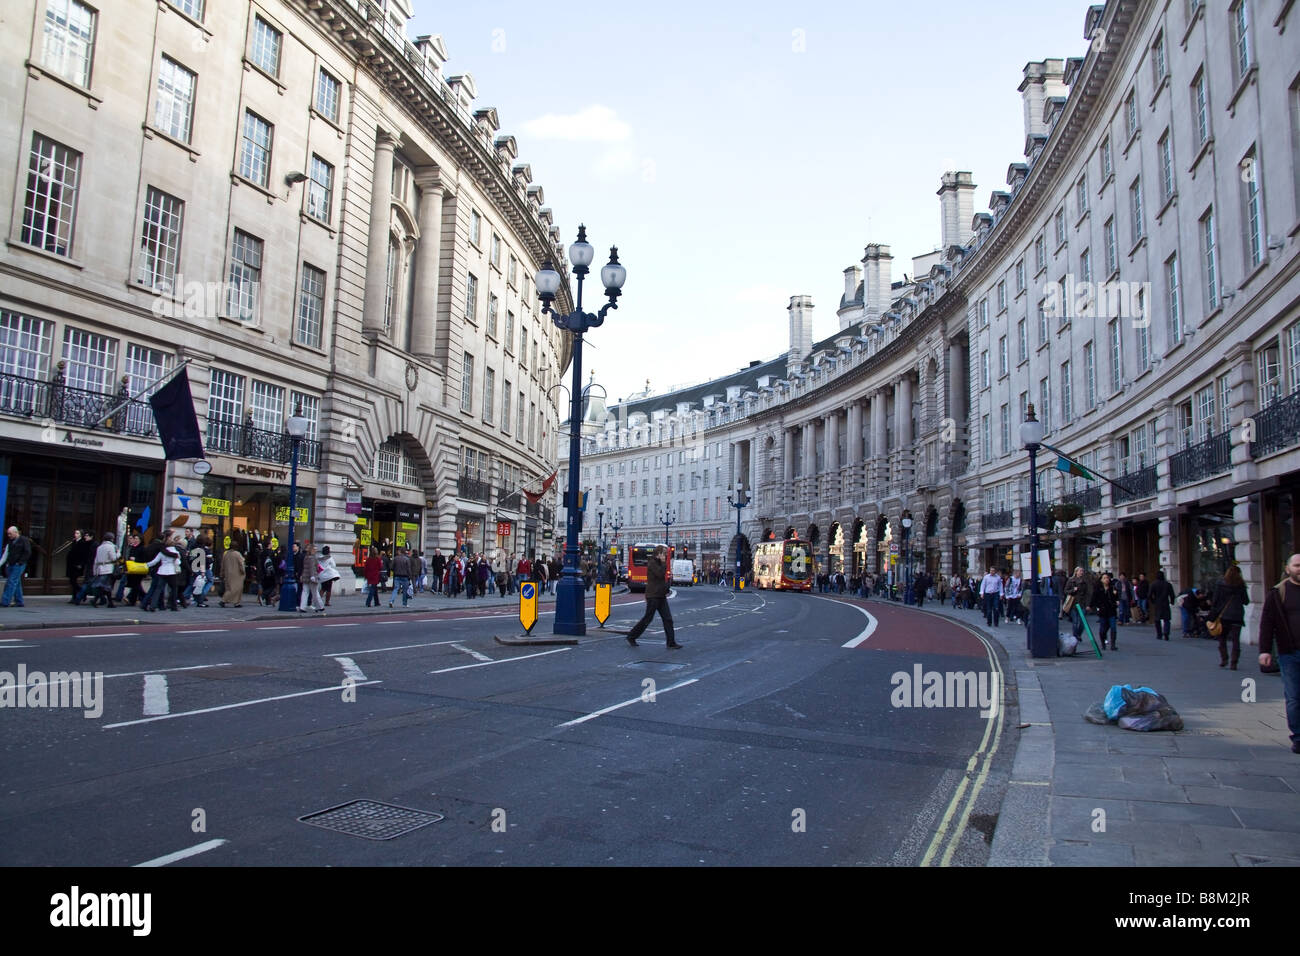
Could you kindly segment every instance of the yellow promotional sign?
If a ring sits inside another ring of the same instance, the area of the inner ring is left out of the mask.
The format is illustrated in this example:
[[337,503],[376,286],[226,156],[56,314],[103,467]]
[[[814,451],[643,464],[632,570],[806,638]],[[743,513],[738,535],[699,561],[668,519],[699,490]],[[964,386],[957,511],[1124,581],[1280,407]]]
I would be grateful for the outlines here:
[[205,515],[228,516],[230,515],[231,502],[229,500],[210,497],[202,497],[201,513]]
[[[287,523],[289,519],[289,508],[286,506],[281,506],[276,509],[274,520],[278,523]],[[308,523],[308,509],[304,507],[297,507],[296,512],[295,524],[304,524]]]
[[520,587],[520,607],[519,616],[521,624],[524,628],[526,633],[530,633],[537,620],[537,585],[533,582],[523,582]]
[[366,529],[359,532],[359,543],[363,546],[370,546],[372,542],[371,532],[367,529]]
[[232,540],[230,535],[225,535],[223,541],[223,550],[229,550],[232,544]]
[[406,546],[406,533],[402,531],[397,531],[395,534],[395,547],[402,548]]
[[610,615],[611,585],[607,583],[597,583],[594,607],[594,615],[599,625],[603,627]]

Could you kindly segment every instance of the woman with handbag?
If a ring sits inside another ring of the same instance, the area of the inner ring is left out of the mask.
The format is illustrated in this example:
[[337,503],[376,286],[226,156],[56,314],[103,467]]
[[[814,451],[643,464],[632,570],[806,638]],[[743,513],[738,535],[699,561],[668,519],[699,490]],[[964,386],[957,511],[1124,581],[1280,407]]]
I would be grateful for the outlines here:
[[[1223,577],[1215,586],[1210,615],[1207,627],[1212,637],[1217,637],[1220,656],[1220,667],[1231,666],[1231,670],[1236,670],[1240,655],[1240,633],[1244,623],[1244,606],[1250,602],[1239,566],[1233,565],[1228,568]],[[1227,646],[1230,641],[1232,649],[1230,662]]]
[[301,597],[298,609],[299,613],[306,613],[309,604],[315,612],[324,613],[324,605],[320,588],[323,567],[313,545],[309,542],[300,554],[302,561]]
[[322,568],[320,577],[321,591],[325,606],[329,608],[333,582],[341,577],[330,551],[330,547],[326,545],[321,549],[320,562]]

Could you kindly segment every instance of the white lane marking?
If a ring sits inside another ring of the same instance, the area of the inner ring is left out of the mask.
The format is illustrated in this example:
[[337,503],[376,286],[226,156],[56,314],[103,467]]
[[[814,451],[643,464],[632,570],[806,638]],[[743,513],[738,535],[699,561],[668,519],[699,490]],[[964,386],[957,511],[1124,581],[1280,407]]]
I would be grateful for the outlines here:
[[18,641],[22,639],[12,638],[7,639],[0,639],[0,643],[10,643]]
[[[247,701],[190,711],[157,716],[105,725],[102,729],[112,729],[174,718],[198,715],[277,701],[323,693],[338,693],[342,688],[338,686],[332,686],[319,689]],[[378,679],[357,684],[354,686],[366,686],[381,683]]]
[[477,660],[487,662],[493,659],[477,651],[469,649],[461,644],[453,642],[450,646],[471,656]]
[[259,630],[275,630],[294,629],[298,629],[299,625],[287,625],[283,626],[260,626],[253,629]]
[[195,846],[140,863],[134,867],[161,867],[173,862],[203,853],[216,848],[228,842],[224,839],[214,839]]
[[170,710],[167,679],[164,674],[144,674],[143,699],[143,715],[148,716],[163,715],[168,714]]
[[[211,667],[234,666],[228,662],[219,664],[205,665],[199,665],[183,667],[160,669],[145,671],[103,675],[105,679],[126,677],[204,669]],[[49,686],[56,686],[68,682],[73,678],[69,677],[58,681],[45,681]],[[36,686],[36,682],[31,682],[21,686],[29,687]]]
[[493,660],[485,663],[478,663],[436,670],[429,673],[433,674],[439,674],[466,669],[475,668],[497,664],[505,663],[572,650],[572,647],[564,647],[548,651],[497,660]]
[[405,623],[401,621],[394,621],[386,620],[384,621],[374,622],[374,624],[378,626],[389,625],[393,625]]
[[34,647],[37,645],[25,644],[8,644],[0,648],[0,650],[24,648]]
[[443,646],[456,642],[452,641],[435,642],[386,647],[374,649],[367,648],[327,654],[321,655],[324,657],[332,657],[340,653],[348,655],[354,655],[376,653],[399,650],[412,649],[435,646]]
[[344,656],[339,656],[334,658],[342,667],[346,678],[349,678],[355,681],[365,681],[367,678],[358,666],[351,658]]
[[112,633],[90,633],[73,635],[74,638],[116,637],[131,636],[140,636],[139,632],[116,632]]
[[217,633],[227,632],[229,629],[222,628],[220,629],[204,629],[181,631],[174,632],[177,634],[194,634]]
[[854,638],[842,645],[842,648],[851,649],[856,648],[869,639],[878,627],[878,620],[865,609],[857,605],[851,604],[846,604],[846,602],[837,602],[856,609],[865,615],[868,620],[866,627]]
[[[644,697],[637,697],[621,703],[613,705],[591,713],[579,718],[556,725],[560,728],[574,726],[630,705],[642,702]],[[698,679],[694,678],[683,681],[664,689],[655,691],[656,695],[664,693],[698,682]]]
[[324,627],[354,627],[361,626],[357,623],[333,623],[329,624],[325,624]]

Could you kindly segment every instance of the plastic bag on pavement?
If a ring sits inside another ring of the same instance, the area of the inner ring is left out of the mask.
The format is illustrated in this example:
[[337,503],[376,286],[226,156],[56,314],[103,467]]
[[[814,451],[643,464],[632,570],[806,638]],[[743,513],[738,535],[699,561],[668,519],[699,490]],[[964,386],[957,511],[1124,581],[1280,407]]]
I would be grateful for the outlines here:
[[1106,694],[1103,704],[1105,712],[1110,719],[1116,719],[1120,717],[1139,712],[1133,710],[1125,696],[1124,691],[1135,692],[1144,692],[1158,696],[1157,692],[1153,688],[1145,687],[1134,688],[1128,684],[1112,686]]
[[1184,725],[1180,715],[1170,705],[1166,704],[1153,712],[1144,714],[1130,715],[1119,718],[1118,723],[1120,727],[1127,730],[1142,731],[1180,731],[1184,729]]
[[1160,694],[1149,688],[1141,688],[1134,690],[1125,687],[1120,690],[1124,700],[1124,705],[1119,716],[1137,716],[1155,713],[1164,707],[1169,707],[1168,701]]
[[1107,716],[1101,701],[1091,704],[1084,715],[1084,719],[1089,722],[1095,724],[1104,725],[1110,723],[1110,719]]
[[1059,636],[1059,654],[1062,656],[1074,656],[1076,652],[1078,644],[1078,639],[1072,634],[1063,634]]

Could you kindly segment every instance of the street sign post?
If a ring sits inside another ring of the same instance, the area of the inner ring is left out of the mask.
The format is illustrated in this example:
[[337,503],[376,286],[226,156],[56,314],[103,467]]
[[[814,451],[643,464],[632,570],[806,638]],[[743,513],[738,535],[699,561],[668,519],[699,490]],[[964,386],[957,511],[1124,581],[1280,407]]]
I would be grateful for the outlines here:
[[537,585],[533,582],[524,582],[520,588],[520,605],[519,616],[521,624],[524,628],[526,633],[530,633],[537,621]]
[[599,626],[603,626],[610,616],[611,606],[611,585],[607,583],[596,584],[596,592],[594,606],[594,614]]

